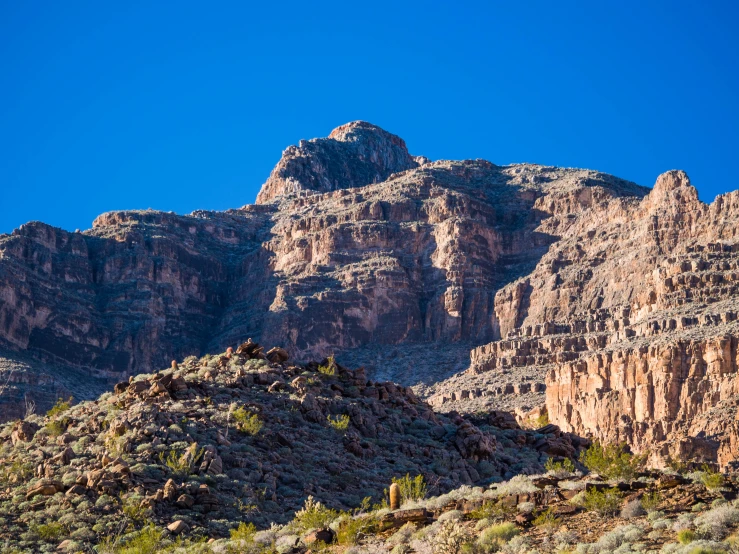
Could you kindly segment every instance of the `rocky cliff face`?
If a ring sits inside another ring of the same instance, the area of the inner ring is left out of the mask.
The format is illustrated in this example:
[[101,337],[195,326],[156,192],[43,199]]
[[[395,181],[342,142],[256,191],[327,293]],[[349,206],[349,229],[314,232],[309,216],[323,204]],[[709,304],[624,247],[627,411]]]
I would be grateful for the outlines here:
[[0,238],[0,347],[6,353],[2,367],[16,368],[2,396],[18,414],[25,391],[35,390],[41,403],[62,392],[85,397],[99,389],[88,377],[119,379],[166,364],[168,360],[224,348],[248,337],[283,346],[298,360],[335,354],[348,363],[366,365],[370,375],[409,384],[443,410],[536,409],[546,401],[550,419],[565,430],[628,443],[637,450],[650,449],[656,461],[672,456],[714,459],[727,465],[736,455],[737,287],[739,280],[739,192],[723,196],[710,205],[703,204],[683,171],[662,174],[652,191],[598,172],[531,165],[497,166],[484,160],[436,161],[410,155],[402,139],[364,122],[337,127],[330,136],[289,147],[260,192],[257,204],[225,212],[198,212],[185,216],[156,212],[113,212],[100,216],[88,232],[69,233],[34,222]]
[[198,212],[185,216],[149,211],[112,212],[99,217],[88,232],[70,233],[34,222],[0,238],[0,344],[7,351],[22,351],[41,364],[33,370],[54,374],[48,367],[76,367],[100,377],[116,379],[166,364],[168,360],[226,347],[249,337],[281,345],[300,359],[336,353],[349,359],[371,360],[378,348],[399,347],[393,368],[383,376],[409,384],[407,367],[416,364],[415,351],[427,354],[413,378],[421,374],[430,382],[459,370],[434,354],[456,346],[462,351],[499,338],[520,322],[512,315],[495,307],[504,286],[532,272],[554,241],[585,211],[612,198],[642,196],[647,189],[596,172],[529,165],[498,166],[482,160],[434,162],[410,155],[401,139],[365,122],[354,122],[335,129],[328,138],[308,141],[287,149],[258,196],[258,204],[222,213]]
[[[739,254],[736,192],[718,198],[711,206],[700,202],[685,173],[674,171],[661,175],[651,193],[641,200],[617,198],[593,205],[586,216],[573,222],[529,275],[503,288],[496,296],[496,313],[507,338],[475,349],[472,353],[472,367],[468,374],[445,385],[467,389],[456,395],[438,393],[435,403],[455,406],[463,394],[474,399],[487,384],[506,375],[531,376],[537,388],[546,379],[546,403],[551,421],[569,431],[594,436],[605,441],[627,441],[635,450],[650,453],[655,464],[670,458],[716,460],[724,466],[736,460],[737,378],[737,284],[739,280]],[[542,230],[551,228],[549,219],[542,224]]]

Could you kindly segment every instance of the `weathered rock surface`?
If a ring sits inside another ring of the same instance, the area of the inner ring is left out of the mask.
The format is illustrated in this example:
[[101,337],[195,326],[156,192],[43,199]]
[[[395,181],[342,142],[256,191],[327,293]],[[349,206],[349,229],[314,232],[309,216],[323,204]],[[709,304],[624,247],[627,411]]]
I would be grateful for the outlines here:
[[[511,312],[495,308],[502,287],[530,273],[557,237],[593,206],[619,196],[644,196],[646,189],[597,172],[530,165],[498,166],[482,160],[432,162],[411,156],[402,140],[368,123],[355,122],[337,128],[330,136],[288,148],[260,193],[258,204],[224,212],[196,212],[186,216],[150,211],[111,212],[100,216],[89,231],[73,234],[34,221],[0,238],[0,345],[11,359],[16,351],[28,356],[30,373],[79,398],[94,397],[93,382],[68,378],[70,368],[80,368],[84,374],[119,381],[134,373],[164,366],[172,359],[224,348],[249,336],[267,343],[282,344],[290,354],[306,360],[334,353],[350,362],[370,360],[378,349],[397,346],[396,363],[369,369],[405,384],[431,383],[465,368],[443,357],[448,345],[462,345],[462,350],[500,338],[519,323]],[[33,388],[17,385],[4,394],[18,413],[22,397]],[[420,364],[414,355],[420,350],[427,356]],[[51,392],[38,399],[43,409]]]
[[[18,530],[32,521],[34,525],[55,525],[58,519],[80,548],[89,548],[129,521],[126,511],[136,511],[175,535],[225,537],[245,519],[265,528],[273,521],[288,522],[310,495],[332,509],[355,509],[369,495],[378,503],[392,478],[408,474],[425,476],[431,493],[439,494],[460,486],[482,484],[523,471],[540,472],[549,456],[574,456],[589,444],[552,426],[535,432],[521,430],[505,413],[469,418],[454,414],[437,414],[408,388],[389,382],[370,381],[362,369],[352,371],[328,359],[303,365],[268,360],[261,347],[252,341],[220,356],[191,357],[162,372],[140,375],[117,385],[97,400],[59,409],[51,416],[31,415],[18,422],[0,425],[0,500],[4,507],[0,540],[16,542],[23,536],[24,546],[35,553],[44,540],[37,535],[24,535]],[[271,386],[276,380],[285,384],[279,391]],[[345,425],[335,425],[344,416]]]
[[[717,461],[724,466],[737,460],[737,338],[739,331],[736,296],[739,291],[738,192],[720,196],[711,205],[702,204],[684,172],[674,171],[661,175],[651,193],[642,200],[617,198],[593,206],[586,216],[573,221],[529,275],[497,292],[495,310],[506,339],[473,349],[469,373],[444,385],[480,389],[487,380],[507,374],[529,377],[540,384],[546,374],[546,403],[550,419],[565,430],[607,441],[626,441],[637,451],[651,453],[653,463],[673,458]],[[440,393],[431,401],[454,407],[456,399]],[[551,231],[552,218],[542,223],[541,229]]]

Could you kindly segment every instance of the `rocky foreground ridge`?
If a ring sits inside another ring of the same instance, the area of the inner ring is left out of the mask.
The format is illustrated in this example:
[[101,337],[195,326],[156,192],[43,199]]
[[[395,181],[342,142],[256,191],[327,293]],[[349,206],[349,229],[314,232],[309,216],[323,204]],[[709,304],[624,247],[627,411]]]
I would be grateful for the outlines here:
[[264,349],[249,341],[222,354],[173,362],[170,369],[121,381],[97,400],[71,405],[60,401],[47,415],[32,414],[0,427],[0,549],[7,554],[49,553],[146,554],[305,554],[317,552],[340,554],[428,554],[613,554],[731,554],[739,547],[739,485],[735,475],[724,476],[706,466],[696,471],[681,463],[666,472],[644,470],[642,461],[624,453],[611,453],[549,424],[537,430],[522,430],[510,414],[496,412],[471,416],[437,414],[408,388],[367,379],[362,370],[352,371],[329,359],[304,365],[292,364],[283,348]]
[[[218,356],[191,357],[165,371],[131,377],[97,399],[72,406],[60,402],[46,416],[31,414],[0,429],[0,545],[37,552],[51,550],[64,538],[72,552],[82,551],[124,531],[139,530],[144,519],[163,528],[179,521],[175,534],[221,538],[247,520],[262,528],[289,521],[310,495],[336,511],[358,508],[366,496],[379,504],[393,477],[421,474],[433,493],[440,494],[464,485],[484,485],[522,473],[542,471],[547,459],[575,458],[590,442],[562,432],[551,424],[536,432],[522,430],[508,413],[494,413],[470,419],[456,414],[436,414],[407,387],[368,380],[363,370],[351,371],[330,360],[300,366],[289,362],[287,352],[278,347],[266,352],[251,340]],[[48,537],[50,528],[64,531]]]

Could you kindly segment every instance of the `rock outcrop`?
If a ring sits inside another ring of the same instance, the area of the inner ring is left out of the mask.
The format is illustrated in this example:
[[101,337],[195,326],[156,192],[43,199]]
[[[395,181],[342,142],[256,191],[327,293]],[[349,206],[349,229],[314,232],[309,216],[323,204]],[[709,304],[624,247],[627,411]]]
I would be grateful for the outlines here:
[[549,456],[574,456],[589,444],[552,426],[535,432],[522,430],[504,414],[491,414],[483,418],[466,418],[456,414],[437,414],[410,389],[390,382],[369,381],[363,369],[353,371],[328,359],[299,366],[287,360],[282,349],[266,351],[256,343],[250,341],[219,355],[175,361],[170,369],[121,381],[99,399],[74,405],[60,405],[50,416],[33,415],[1,426],[0,499],[6,506],[0,534],[6,550],[20,541],[28,551],[43,551],[48,537],[20,530],[63,525],[65,536],[76,540],[78,549],[89,549],[122,526],[127,528],[134,513],[177,534],[222,538],[246,519],[264,529],[272,522],[288,522],[310,495],[332,509],[353,510],[369,497],[379,503],[391,479],[408,474],[423,476],[431,493],[440,494],[463,485],[478,485],[523,471],[540,472]]
[[[376,350],[397,351],[390,365],[367,364],[369,372],[407,384],[430,383],[466,367],[447,363],[447,349],[464,351],[499,338],[520,322],[494,306],[502,288],[531,272],[549,248],[580,214],[612,198],[643,196],[647,189],[597,172],[522,164],[503,167],[481,160],[432,162],[410,155],[401,139],[365,122],[354,122],[338,128],[327,137],[288,148],[259,195],[258,204],[224,212],[196,212],[186,216],[150,211],[110,212],[99,217],[88,232],[70,233],[35,222],[0,237],[0,348],[35,360],[32,372],[48,374],[54,382],[74,367],[103,379],[120,380],[135,373],[166,365],[170,360],[226,347],[250,336],[267,343],[283,344],[290,354],[304,360],[335,353],[347,361],[373,361]],[[91,393],[72,382],[66,388],[79,398],[89,398]],[[25,391],[20,386],[4,396],[16,403]]]
[[[617,198],[598,204],[567,228],[530,274],[496,293],[496,312],[507,339],[473,349],[470,372],[446,385],[482,390],[485,382],[506,374],[532,376],[537,385],[546,375],[546,403],[550,420],[566,430],[610,442],[624,441],[637,451],[650,453],[653,463],[663,463],[669,458],[716,461],[725,466],[737,460],[737,338],[739,331],[737,296],[739,290],[738,193],[718,197],[711,205],[702,204],[684,172],[673,171],[660,176],[652,192],[642,200]],[[460,399],[439,393],[434,403],[452,406]],[[549,220],[542,223],[542,230],[549,229]]]

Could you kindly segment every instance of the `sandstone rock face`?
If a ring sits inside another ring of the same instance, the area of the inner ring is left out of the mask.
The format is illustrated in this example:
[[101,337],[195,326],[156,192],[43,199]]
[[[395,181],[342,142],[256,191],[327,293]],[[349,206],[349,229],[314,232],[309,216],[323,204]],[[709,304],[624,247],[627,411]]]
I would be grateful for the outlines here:
[[[505,339],[472,350],[472,367],[466,376],[451,380],[453,385],[479,389],[489,376],[509,372],[546,378],[546,403],[550,419],[564,430],[608,441],[624,441],[637,451],[648,452],[656,464],[670,457],[716,461],[725,466],[737,459],[737,306],[735,298],[739,290],[738,193],[721,196],[708,206],[700,201],[684,172],[674,171],[661,175],[651,193],[643,199],[616,198],[593,205],[585,217],[575,219],[529,275],[503,288],[496,296],[495,309]],[[435,403],[453,405],[456,399],[440,394]],[[543,222],[541,229],[554,233],[553,218]]]
[[[558,237],[594,206],[619,197],[642,197],[647,189],[597,172],[530,165],[498,166],[482,160],[432,162],[409,154],[403,140],[367,123],[357,122],[338,127],[330,136],[288,148],[259,195],[258,204],[224,212],[196,212],[186,216],[150,211],[112,212],[99,217],[88,232],[70,233],[34,221],[0,238],[0,346],[7,357],[28,356],[31,373],[44,375],[53,382],[48,388],[91,398],[92,381],[66,378],[73,371],[119,382],[131,374],[166,366],[170,361],[236,344],[248,337],[283,346],[290,355],[304,360],[333,353],[351,359],[371,360],[378,348],[398,347],[399,353],[382,376],[415,385],[419,375],[446,377],[461,368],[434,354],[457,344],[461,352],[499,338],[522,322],[523,303],[514,299],[506,303],[507,285],[529,274]],[[18,405],[27,387],[18,386],[4,396]],[[413,352],[425,351],[429,359],[419,364]],[[528,285],[521,286],[518,299],[528,299]]]

